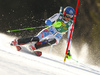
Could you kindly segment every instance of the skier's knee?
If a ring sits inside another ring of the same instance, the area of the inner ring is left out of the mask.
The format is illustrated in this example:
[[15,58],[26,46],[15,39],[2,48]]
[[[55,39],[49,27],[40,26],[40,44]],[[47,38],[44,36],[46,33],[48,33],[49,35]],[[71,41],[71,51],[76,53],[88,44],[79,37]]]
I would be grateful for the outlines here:
[[34,37],[30,39],[32,40],[30,41],[35,41],[39,42],[39,38],[38,37]]
[[55,44],[56,43],[56,39],[54,39],[50,41],[49,44]]

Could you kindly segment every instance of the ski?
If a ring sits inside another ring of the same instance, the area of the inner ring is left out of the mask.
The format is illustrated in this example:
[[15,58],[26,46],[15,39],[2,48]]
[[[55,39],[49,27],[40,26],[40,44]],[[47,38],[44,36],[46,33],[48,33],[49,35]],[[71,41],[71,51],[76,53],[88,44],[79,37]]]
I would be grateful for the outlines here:
[[[42,52],[40,51],[33,51],[33,55],[39,56],[39,58],[42,54]],[[17,51],[20,51],[22,48],[20,46],[16,46]]]
[[42,54],[42,52],[40,51],[34,51],[34,53],[33,54],[37,56],[41,56]]

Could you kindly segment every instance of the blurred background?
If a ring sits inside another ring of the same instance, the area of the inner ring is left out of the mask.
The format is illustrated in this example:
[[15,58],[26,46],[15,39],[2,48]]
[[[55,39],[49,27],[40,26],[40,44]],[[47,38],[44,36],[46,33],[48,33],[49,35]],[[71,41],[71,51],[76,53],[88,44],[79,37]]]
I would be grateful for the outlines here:
[[[4,33],[8,35],[12,35],[20,37],[27,37],[36,35],[41,29],[28,30],[24,31],[14,32],[8,33],[5,31],[9,30],[25,28],[32,27],[36,27],[45,25],[44,21],[48,18],[52,16],[54,14],[59,12],[60,7],[61,5],[64,9],[66,6],[70,6],[76,9],[77,0],[0,0],[0,33]],[[76,18],[75,27],[73,35],[73,39],[72,44],[75,49],[77,59],[79,57],[81,49],[84,44],[87,44],[88,46],[88,50],[86,51],[85,49],[85,53],[81,53],[85,58],[87,63],[95,65],[100,66],[100,43],[99,45],[100,39],[100,0],[80,0],[80,3],[77,16]],[[61,43],[57,46],[65,44],[66,43],[62,43],[65,42],[67,34],[66,34],[62,40],[65,40],[62,42],[59,42]],[[62,52],[62,48],[60,48],[59,52],[58,51],[55,52],[58,52],[57,54],[63,56],[61,50]],[[87,56],[84,55],[87,54]],[[67,45],[63,45],[65,46]]]

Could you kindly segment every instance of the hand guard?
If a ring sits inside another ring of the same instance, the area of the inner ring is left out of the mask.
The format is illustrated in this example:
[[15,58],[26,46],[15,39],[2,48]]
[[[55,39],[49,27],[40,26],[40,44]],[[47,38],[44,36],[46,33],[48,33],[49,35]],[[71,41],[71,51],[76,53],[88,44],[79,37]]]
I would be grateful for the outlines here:
[[48,18],[45,22],[46,25],[51,25],[52,23]]

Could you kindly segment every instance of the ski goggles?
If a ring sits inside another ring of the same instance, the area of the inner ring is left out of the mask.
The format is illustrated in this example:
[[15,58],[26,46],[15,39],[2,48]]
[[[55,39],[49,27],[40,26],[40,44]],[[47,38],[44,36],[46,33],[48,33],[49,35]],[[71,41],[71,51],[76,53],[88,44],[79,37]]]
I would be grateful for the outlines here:
[[65,14],[66,17],[69,18],[73,18],[74,15]]

